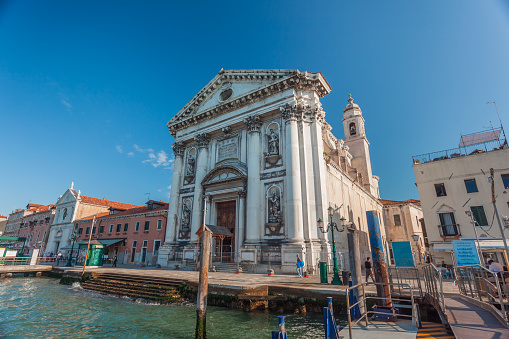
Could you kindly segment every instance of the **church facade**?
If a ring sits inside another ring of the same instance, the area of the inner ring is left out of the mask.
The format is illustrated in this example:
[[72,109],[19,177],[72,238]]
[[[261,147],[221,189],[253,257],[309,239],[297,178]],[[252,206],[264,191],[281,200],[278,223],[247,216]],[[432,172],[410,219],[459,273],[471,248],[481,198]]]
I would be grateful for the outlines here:
[[[172,147],[175,156],[166,235],[164,244],[160,249],[158,263],[165,266],[196,260],[198,239],[197,232],[203,223],[212,225],[214,233],[212,251],[213,262],[233,262],[248,266],[250,270],[262,272],[269,267],[279,272],[294,272],[297,254],[304,258],[306,272],[316,272],[319,261],[331,261],[330,235],[319,230],[317,219],[328,221],[328,207],[334,208],[333,220],[342,230],[341,222],[361,230],[360,243],[362,255],[369,256],[369,238],[367,234],[366,211],[376,211],[381,217],[383,207],[379,201],[378,178],[371,173],[369,147],[364,128],[364,120],[359,106],[350,98],[343,112],[344,140],[336,138],[331,132],[331,126],[326,122],[320,99],[332,90],[321,73],[311,73],[294,70],[222,70],[182,109],[166,124],[176,140]],[[348,269],[348,253],[346,232],[337,232],[336,244],[343,268]],[[385,230],[380,217],[382,235]]]

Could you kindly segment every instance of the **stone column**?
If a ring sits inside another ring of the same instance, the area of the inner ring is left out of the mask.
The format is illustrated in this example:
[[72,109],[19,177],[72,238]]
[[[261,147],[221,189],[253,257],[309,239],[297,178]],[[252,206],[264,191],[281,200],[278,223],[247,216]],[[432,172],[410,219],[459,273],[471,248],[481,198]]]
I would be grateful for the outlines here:
[[196,135],[195,140],[198,144],[198,152],[196,165],[195,184],[195,189],[194,194],[191,227],[191,241],[197,242],[198,240],[196,233],[201,226],[203,220],[204,199],[203,195],[204,191],[201,182],[206,174],[207,173],[208,153],[208,147],[210,139],[207,133],[204,133]]
[[295,105],[287,104],[281,108],[281,112],[285,121],[286,175],[286,183],[287,191],[285,195],[287,221],[285,219],[285,224],[287,228],[287,235],[289,242],[303,242],[302,194],[301,179],[299,147],[299,142],[297,120],[301,119],[302,105],[296,102]]
[[247,195],[247,204],[246,239],[246,243],[253,243],[259,240],[264,233],[264,219],[260,217],[261,212],[259,203],[261,191],[260,188],[260,177],[261,165],[260,167],[262,153],[260,147],[260,127],[262,123],[259,117],[255,115],[247,117],[244,121],[248,128],[248,151],[247,162],[248,172]]
[[[316,208],[317,217],[323,220],[327,220],[328,213],[327,212],[328,205],[327,188],[327,182],[328,178],[325,160],[323,155],[324,149],[322,135],[322,125],[324,121],[324,112],[318,105],[314,110],[314,119],[311,125],[311,134],[313,149],[313,163],[315,167],[314,171]],[[327,235],[319,231],[317,225],[315,228],[315,234],[325,242],[327,242]]]
[[246,200],[247,191],[243,189],[242,189],[238,191],[239,198],[238,219],[239,224],[238,225],[238,236],[236,240],[236,252],[240,254],[240,246],[244,245],[245,235],[245,225],[246,227],[245,221],[246,209],[245,211],[246,205],[245,206]]
[[183,157],[185,149],[185,145],[181,142],[177,142],[172,145],[172,148],[175,156],[174,167],[173,165],[172,185],[169,203],[166,233],[165,240],[165,244],[170,243],[177,240],[178,234],[178,217],[180,193],[180,189],[182,184],[183,164]]

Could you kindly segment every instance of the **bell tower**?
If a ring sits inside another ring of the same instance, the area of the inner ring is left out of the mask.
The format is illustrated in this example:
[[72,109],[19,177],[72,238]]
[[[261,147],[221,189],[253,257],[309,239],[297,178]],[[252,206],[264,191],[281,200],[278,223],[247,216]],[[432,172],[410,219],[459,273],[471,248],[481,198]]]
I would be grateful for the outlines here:
[[349,94],[348,103],[343,110],[343,118],[342,120],[344,129],[345,143],[349,148],[349,152],[353,157],[352,162],[352,166],[357,172],[357,181],[368,191],[377,198],[378,196],[378,178],[372,175],[372,173],[369,150],[369,143],[366,137],[364,122],[364,120],[360,106],[354,103],[354,99]]

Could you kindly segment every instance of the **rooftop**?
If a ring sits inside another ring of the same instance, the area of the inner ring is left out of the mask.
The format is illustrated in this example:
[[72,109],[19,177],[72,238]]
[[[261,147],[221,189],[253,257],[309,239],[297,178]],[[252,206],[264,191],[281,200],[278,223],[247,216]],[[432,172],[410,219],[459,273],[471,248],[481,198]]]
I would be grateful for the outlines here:
[[[140,206],[142,207],[138,206],[137,207],[128,209],[117,213],[111,214],[109,213],[111,212],[105,212],[97,215],[96,217],[97,219],[102,218],[115,217],[124,216],[128,217],[130,215],[138,214],[142,213],[158,211],[163,211],[168,209],[168,203],[161,201],[159,202],[163,205],[162,206],[155,208],[151,210],[148,209],[148,205]],[[79,222],[85,222],[93,220],[94,215],[77,220]]]
[[420,200],[411,199],[404,201],[397,201],[380,199],[380,201],[384,206],[389,205],[393,205],[406,204],[411,203],[420,206]]
[[508,147],[505,137],[501,137],[501,132],[504,131],[500,128],[489,130],[461,136],[460,145],[456,148],[434,152],[413,156],[413,163],[414,165],[461,157],[473,155],[500,150]]
[[133,208],[140,207],[141,206],[124,203],[106,200],[105,198],[101,199],[85,196],[81,195],[80,197],[82,203],[86,203],[94,205],[110,207],[112,207],[116,209],[120,209],[125,210]]

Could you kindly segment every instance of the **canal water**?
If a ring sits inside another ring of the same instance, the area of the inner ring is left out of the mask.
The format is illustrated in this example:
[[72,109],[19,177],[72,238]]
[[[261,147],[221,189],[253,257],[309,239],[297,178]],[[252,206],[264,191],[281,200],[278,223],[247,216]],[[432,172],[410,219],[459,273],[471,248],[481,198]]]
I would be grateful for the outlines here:
[[[161,305],[128,299],[112,297],[81,289],[78,283],[72,286],[60,285],[57,279],[43,278],[13,278],[0,280],[0,338],[193,338],[195,321],[195,305]],[[207,320],[207,338],[271,338],[271,331],[277,329],[277,315],[265,312],[246,312],[216,307],[208,307]],[[322,316],[318,314],[295,315],[290,313],[286,318],[288,338],[324,338]]]

